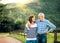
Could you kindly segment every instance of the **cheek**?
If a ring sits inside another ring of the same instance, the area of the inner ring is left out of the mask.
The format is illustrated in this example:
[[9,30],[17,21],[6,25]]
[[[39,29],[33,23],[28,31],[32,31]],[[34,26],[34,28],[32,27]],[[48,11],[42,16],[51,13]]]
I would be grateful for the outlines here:
[[31,19],[34,21],[35,21],[35,18]]
[[41,16],[40,19],[43,19],[43,16]]

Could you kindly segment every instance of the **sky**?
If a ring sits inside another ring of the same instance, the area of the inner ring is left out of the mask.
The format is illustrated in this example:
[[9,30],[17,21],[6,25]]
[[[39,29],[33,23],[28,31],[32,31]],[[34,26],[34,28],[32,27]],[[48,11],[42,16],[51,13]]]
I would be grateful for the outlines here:
[[1,1],[0,2],[1,3],[5,4],[10,3],[19,3],[17,2],[22,3],[29,3],[34,1],[32,0],[3,0]]

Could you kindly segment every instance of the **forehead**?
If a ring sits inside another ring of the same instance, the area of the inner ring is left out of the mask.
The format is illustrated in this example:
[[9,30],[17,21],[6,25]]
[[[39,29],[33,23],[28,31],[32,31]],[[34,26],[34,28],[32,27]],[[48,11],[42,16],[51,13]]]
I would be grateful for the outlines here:
[[39,17],[44,17],[44,15],[40,15]]

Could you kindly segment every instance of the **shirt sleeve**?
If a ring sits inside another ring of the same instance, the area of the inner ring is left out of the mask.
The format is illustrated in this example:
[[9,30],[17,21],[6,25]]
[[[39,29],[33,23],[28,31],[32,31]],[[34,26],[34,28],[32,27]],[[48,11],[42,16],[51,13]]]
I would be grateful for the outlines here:
[[50,28],[50,30],[48,31],[53,32],[55,30],[56,26],[54,24],[47,20],[47,24]]
[[28,27],[26,23],[24,31],[27,35],[28,29]]

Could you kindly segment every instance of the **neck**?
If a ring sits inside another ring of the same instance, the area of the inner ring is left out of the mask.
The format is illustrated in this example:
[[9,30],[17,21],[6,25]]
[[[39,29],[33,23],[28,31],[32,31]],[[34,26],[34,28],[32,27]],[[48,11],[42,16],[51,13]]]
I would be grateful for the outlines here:
[[34,24],[34,22],[30,23],[33,24]]

